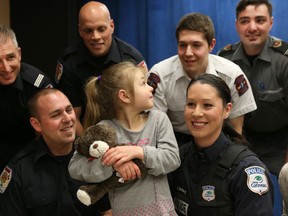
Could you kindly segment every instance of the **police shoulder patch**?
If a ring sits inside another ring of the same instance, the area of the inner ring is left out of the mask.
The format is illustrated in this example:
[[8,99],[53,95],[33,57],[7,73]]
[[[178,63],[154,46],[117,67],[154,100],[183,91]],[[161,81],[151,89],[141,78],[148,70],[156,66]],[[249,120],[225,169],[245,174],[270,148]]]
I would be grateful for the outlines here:
[[55,78],[56,85],[57,84],[58,84],[60,80],[63,73],[63,66],[59,61],[56,67]]
[[236,78],[234,83],[239,96],[241,96],[247,91],[249,87],[248,88],[248,83],[243,74],[241,75],[240,75]]
[[10,169],[7,165],[2,172],[0,178],[0,193],[2,193],[3,194],[8,186],[10,181],[12,177],[12,169]]
[[288,43],[284,41],[280,40],[274,40],[272,46],[273,49],[285,55],[286,56],[288,56]]
[[149,86],[153,87],[153,93],[154,95],[155,91],[157,88],[158,83],[160,83],[160,80],[159,76],[154,73],[151,73],[149,76],[147,81],[148,85],[151,85]]
[[261,167],[257,166],[251,166],[247,168],[246,167],[245,171],[247,175],[247,185],[250,190],[251,191],[260,195],[264,194],[265,193],[269,190],[269,186],[267,178],[265,173],[265,169]]

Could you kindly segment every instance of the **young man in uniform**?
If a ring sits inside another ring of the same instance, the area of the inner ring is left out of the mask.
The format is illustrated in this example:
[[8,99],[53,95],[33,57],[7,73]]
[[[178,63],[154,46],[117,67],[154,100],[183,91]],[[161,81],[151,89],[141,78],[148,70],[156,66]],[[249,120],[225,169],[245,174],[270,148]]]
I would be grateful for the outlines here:
[[[85,216],[100,215],[98,207],[96,205],[89,207],[85,206],[77,199],[76,194],[79,187],[84,183],[71,178],[68,171],[68,164],[74,152],[73,144],[76,134],[76,117],[72,106],[69,100],[60,90],[50,88],[38,91],[29,101],[28,104],[31,115],[30,122],[34,129],[41,135],[40,139],[36,141],[32,141],[32,144],[15,156],[4,169],[0,177],[0,215],[10,216],[35,215],[49,216],[53,215],[62,216]],[[108,202],[106,208],[110,208]]]
[[270,36],[269,33],[273,25],[272,6],[268,0],[242,0],[237,4],[236,11],[236,29],[240,38],[240,42],[225,47],[217,54],[232,61],[241,67],[251,84],[254,96],[258,109],[245,116],[244,131],[247,140],[251,143],[253,150],[267,166],[272,176],[274,188],[274,215],[280,215],[282,199],[279,189],[277,177],[281,168],[284,164],[287,157],[288,129],[288,59],[287,55],[288,51],[288,45],[283,41]]
[[81,8],[79,14],[79,33],[82,39],[82,41],[78,44],[67,48],[58,63],[55,76],[56,82],[56,86],[67,95],[73,106],[77,117],[80,121],[77,126],[77,133],[81,135],[82,127],[80,123],[85,111],[85,95],[83,91],[83,87],[89,77],[101,75],[109,66],[121,62],[125,60],[129,60],[142,67],[146,67],[146,64],[141,54],[135,48],[123,41],[113,35],[114,29],[114,22],[111,18],[108,8],[100,2],[90,1]]
[[160,62],[152,67],[149,73],[148,83],[154,87],[154,107],[167,113],[172,123],[179,146],[190,140],[191,136],[186,126],[184,116],[184,109],[186,102],[186,89],[191,78],[198,74],[206,73],[213,74],[222,78],[228,85],[231,91],[232,96],[233,108],[229,118],[231,123],[237,132],[241,134],[244,115],[256,109],[256,105],[253,96],[250,85],[241,69],[235,64],[221,57],[210,54],[216,43],[213,23],[209,17],[198,13],[192,13],[184,16],[180,21],[176,30],[176,35],[178,46],[178,54]]
[[35,138],[35,134],[33,129],[29,122],[29,113],[27,107],[27,102],[30,97],[41,88],[53,87],[48,77],[41,71],[31,65],[21,62],[21,49],[18,44],[14,31],[10,28],[4,26],[0,26],[0,102],[0,114],[1,112],[0,121],[0,144],[1,148],[0,155],[0,173],[12,157],[30,140]]

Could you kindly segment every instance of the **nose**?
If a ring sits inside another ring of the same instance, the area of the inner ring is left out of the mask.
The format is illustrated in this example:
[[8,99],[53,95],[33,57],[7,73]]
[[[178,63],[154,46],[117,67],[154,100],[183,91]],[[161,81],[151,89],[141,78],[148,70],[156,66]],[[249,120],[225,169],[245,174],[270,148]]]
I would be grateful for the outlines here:
[[147,85],[150,92],[153,92],[154,88],[146,83],[146,85]]
[[63,114],[62,122],[70,122],[71,120],[71,115],[70,117],[69,113],[65,112]]
[[249,30],[251,31],[255,31],[257,29],[257,25],[254,20],[252,20],[249,25]]
[[196,106],[192,113],[192,116],[195,117],[199,117],[203,116],[203,113],[201,107],[197,106]]
[[2,61],[1,60],[0,65],[1,71],[6,72],[11,72],[11,68],[9,64],[6,60]]
[[100,33],[99,35],[98,31],[95,30],[94,32],[93,30],[92,39],[96,39],[96,40],[100,38]]
[[185,54],[187,56],[192,56],[193,54],[193,50],[191,46],[190,45],[188,46],[187,47]]

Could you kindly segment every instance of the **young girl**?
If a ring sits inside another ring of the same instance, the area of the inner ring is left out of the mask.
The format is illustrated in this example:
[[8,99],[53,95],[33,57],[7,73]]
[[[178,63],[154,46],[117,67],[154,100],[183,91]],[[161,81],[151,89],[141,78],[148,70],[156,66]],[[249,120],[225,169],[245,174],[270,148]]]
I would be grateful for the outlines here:
[[[90,161],[76,152],[71,160],[69,167],[70,174],[74,178],[88,182],[100,182],[111,176],[115,169],[125,181],[140,178],[110,191],[109,195],[113,216],[120,215],[177,215],[175,211],[169,188],[166,174],[176,169],[180,165],[180,161],[178,147],[171,124],[166,114],[157,110],[149,110],[153,105],[152,87],[147,84],[145,71],[129,62],[123,62],[111,67],[101,76],[93,78],[88,82],[85,89],[87,100],[87,106],[83,125],[85,129],[91,125],[103,122],[109,123],[115,128],[117,135],[118,143],[125,143],[125,146],[119,146],[109,149],[104,155],[101,162],[97,160]],[[142,177],[139,169],[131,159],[141,159],[149,170],[148,175]]]

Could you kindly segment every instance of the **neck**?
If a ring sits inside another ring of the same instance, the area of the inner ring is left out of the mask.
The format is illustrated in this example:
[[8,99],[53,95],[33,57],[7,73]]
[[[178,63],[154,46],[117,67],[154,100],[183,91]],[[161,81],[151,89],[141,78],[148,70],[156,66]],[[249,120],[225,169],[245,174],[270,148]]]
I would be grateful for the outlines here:
[[143,127],[147,120],[147,115],[143,115],[137,112],[138,113],[134,113],[130,111],[128,112],[126,112],[125,111],[120,113],[116,116],[116,118],[124,128],[131,130],[137,131],[143,128]]

